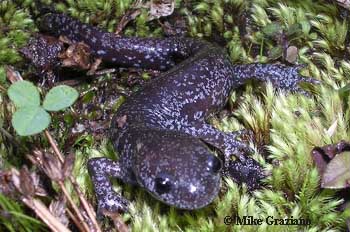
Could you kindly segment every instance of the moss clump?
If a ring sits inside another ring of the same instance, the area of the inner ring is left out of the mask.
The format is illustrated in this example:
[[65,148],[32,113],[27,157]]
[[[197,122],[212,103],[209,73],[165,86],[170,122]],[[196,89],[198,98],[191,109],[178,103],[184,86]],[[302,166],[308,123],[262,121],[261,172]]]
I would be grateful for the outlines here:
[[18,53],[18,48],[24,45],[29,37],[31,32],[34,28],[32,19],[28,12],[24,7],[26,3],[20,5],[24,8],[20,8],[13,1],[9,1],[5,0],[0,2],[0,65],[9,64],[13,64],[21,60],[21,57]]

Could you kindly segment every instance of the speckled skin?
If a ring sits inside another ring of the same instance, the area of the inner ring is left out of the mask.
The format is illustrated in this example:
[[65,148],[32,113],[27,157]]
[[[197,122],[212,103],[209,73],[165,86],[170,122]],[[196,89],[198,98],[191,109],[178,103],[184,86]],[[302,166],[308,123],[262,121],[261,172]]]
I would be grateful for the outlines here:
[[36,36],[35,38],[31,38],[26,47],[23,47],[20,51],[26,58],[30,60],[33,65],[38,69],[42,71],[47,71],[52,69],[56,66],[59,61],[59,53],[63,51],[64,47],[62,42],[61,42],[56,38],[48,36]]
[[[231,90],[242,85],[251,78],[272,82],[276,87],[288,90],[302,92],[298,85],[300,81],[313,82],[313,80],[301,77],[298,73],[298,68],[275,65],[254,64],[244,65],[233,65],[222,48],[204,41],[188,38],[167,38],[163,39],[145,38],[122,38],[79,22],[61,14],[48,14],[42,18],[41,28],[53,35],[63,35],[76,42],[81,41],[89,45],[94,55],[104,61],[125,67],[137,67],[150,69],[167,70],[162,76],[150,82],[140,91],[132,95],[119,109],[112,122],[111,135],[115,148],[120,154],[120,158],[117,162],[104,158],[96,158],[89,161],[88,166],[94,185],[100,209],[114,211],[127,209],[127,201],[113,191],[108,177],[116,177],[128,183],[141,186],[158,199],[170,205],[185,209],[196,209],[206,206],[217,196],[220,186],[220,172],[223,162],[212,154],[207,144],[220,150],[224,154],[226,166],[232,154],[240,158],[230,166],[232,173],[237,173],[236,181],[245,182],[249,185],[255,185],[263,175],[261,168],[254,160],[245,156],[250,147],[236,138],[241,132],[223,133],[205,122],[208,115],[221,109],[226,102]],[[177,64],[176,60],[185,60]]]

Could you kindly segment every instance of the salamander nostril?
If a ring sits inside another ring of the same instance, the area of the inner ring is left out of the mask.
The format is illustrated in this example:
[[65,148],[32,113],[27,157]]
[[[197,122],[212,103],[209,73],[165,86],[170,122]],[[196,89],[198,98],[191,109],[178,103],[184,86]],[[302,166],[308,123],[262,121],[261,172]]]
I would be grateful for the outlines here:
[[217,173],[221,170],[222,166],[222,161],[218,158],[215,156],[211,156],[208,161],[208,168],[207,166],[208,171],[210,171],[216,174]]

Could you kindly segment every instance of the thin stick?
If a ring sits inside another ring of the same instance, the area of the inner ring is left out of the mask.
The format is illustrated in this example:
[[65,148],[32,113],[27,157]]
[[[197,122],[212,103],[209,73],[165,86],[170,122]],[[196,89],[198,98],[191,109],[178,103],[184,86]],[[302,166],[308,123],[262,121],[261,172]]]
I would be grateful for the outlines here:
[[13,135],[11,135],[8,131],[7,132],[4,128],[0,127],[0,133],[1,133],[9,139],[13,144],[17,146],[24,151],[27,152],[29,151],[24,145],[20,143],[15,139]]
[[[89,217],[97,232],[102,232],[102,231],[96,219],[96,215],[92,207],[87,201],[83,195],[81,191],[79,186],[76,181],[71,175],[69,178],[69,179],[73,185],[74,189],[77,193],[82,204]],[[47,138],[55,153],[63,164],[64,160],[64,159],[62,154],[58,148],[54,139],[51,135],[47,130],[45,130],[45,134]]]
[[58,156],[59,159],[63,164],[64,160],[62,153],[59,151],[58,147],[55,142],[53,138],[49,132],[47,131],[49,130],[45,130],[44,132],[46,136],[49,141],[50,144],[53,149],[55,154]]
[[89,232],[90,230],[90,229],[86,223],[82,215],[76,205],[71,198],[62,181],[58,181],[58,183],[64,194],[68,201],[75,213],[78,218],[81,222],[84,229],[86,229],[83,231]]
[[7,91],[7,89],[1,85],[0,86],[0,90],[6,93]]
[[134,19],[139,15],[142,13],[140,9],[134,9],[138,7],[139,7],[142,2],[142,0],[136,0],[129,8],[126,13],[122,16],[121,20],[119,20],[119,22],[115,31],[115,34],[118,35],[119,35],[124,28],[130,21]]
[[84,229],[81,224],[77,219],[73,213],[68,209],[67,208],[67,212],[69,216],[73,221],[76,226],[78,227],[79,231],[84,231]]
[[76,181],[71,175],[69,178],[71,182],[72,183],[75,190],[76,191],[83,206],[91,220],[91,221],[95,228],[97,232],[102,232],[102,231],[96,219],[96,215],[92,207],[89,203],[85,198],[78,185],[76,182]]
[[117,230],[117,231],[122,232],[129,232],[129,230],[128,226],[124,223],[120,214],[119,213],[109,212],[104,212],[102,213],[106,216],[108,216],[112,219],[115,226]]
[[53,216],[46,206],[39,200],[32,198],[28,198],[24,197],[20,200],[25,204],[33,210],[35,211],[35,212],[50,229],[54,232],[71,232],[71,230],[67,229],[61,222],[57,220],[55,216]]

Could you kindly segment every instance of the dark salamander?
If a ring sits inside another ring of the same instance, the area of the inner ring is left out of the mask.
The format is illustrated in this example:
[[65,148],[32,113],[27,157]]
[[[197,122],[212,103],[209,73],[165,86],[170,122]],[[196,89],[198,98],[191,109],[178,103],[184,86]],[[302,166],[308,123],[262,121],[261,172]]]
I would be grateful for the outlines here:
[[[245,182],[249,185],[255,185],[264,174],[257,162],[244,155],[251,149],[237,138],[242,132],[225,133],[206,123],[206,118],[211,114],[220,110],[225,104],[232,89],[240,87],[250,78],[272,82],[276,87],[290,91],[305,92],[297,85],[301,82],[317,83],[312,79],[303,77],[298,74],[299,68],[280,65],[259,64],[233,65],[223,48],[201,40],[186,38],[127,38],[108,33],[68,17],[62,14],[50,13],[42,17],[40,29],[54,36],[62,35],[74,42],[82,41],[90,47],[93,55],[109,63],[124,67],[135,67],[167,71],[158,78],[149,82],[143,89],[133,94],[119,109],[112,121],[111,130],[111,138],[121,157],[117,162],[106,158],[96,158],[89,160],[88,167],[94,186],[100,209],[114,211],[127,209],[127,201],[113,191],[109,178],[116,177],[127,183],[140,185],[158,199],[170,205],[184,209],[196,209],[206,206],[216,197],[220,188],[222,161],[213,154],[208,145],[217,149],[224,155],[227,164],[232,154],[239,158],[230,167],[237,176],[232,177],[239,182]],[[176,60],[184,60],[177,64]]]

